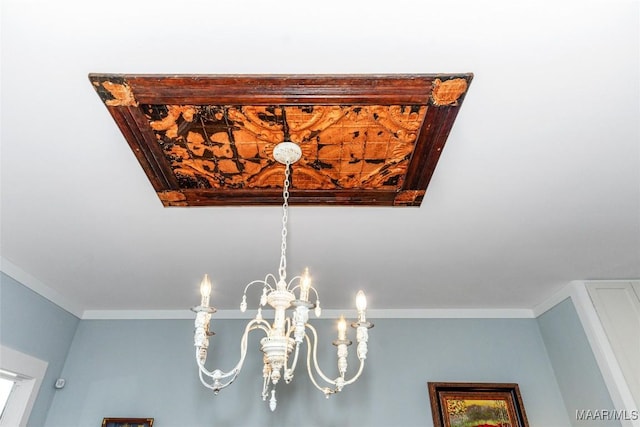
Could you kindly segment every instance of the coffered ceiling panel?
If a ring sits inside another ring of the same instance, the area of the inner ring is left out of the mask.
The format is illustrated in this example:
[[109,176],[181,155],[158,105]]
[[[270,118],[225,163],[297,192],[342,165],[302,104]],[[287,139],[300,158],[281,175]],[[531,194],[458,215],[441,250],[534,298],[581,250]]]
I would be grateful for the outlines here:
[[410,75],[279,75],[259,76],[237,75],[199,75],[187,76],[91,74],[89,79],[116,122],[165,206],[252,205],[280,204],[284,166],[273,159],[273,147],[282,141],[293,141],[301,147],[303,157],[292,167],[290,203],[297,204],[419,206],[471,81],[472,74]]

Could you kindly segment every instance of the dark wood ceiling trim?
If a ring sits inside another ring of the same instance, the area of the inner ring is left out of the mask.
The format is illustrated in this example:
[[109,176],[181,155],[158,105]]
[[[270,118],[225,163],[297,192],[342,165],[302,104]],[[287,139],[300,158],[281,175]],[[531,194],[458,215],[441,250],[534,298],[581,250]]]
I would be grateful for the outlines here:
[[[299,142],[312,157],[297,165],[308,177],[321,176],[321,184],[295,180],[294,170],[290,200],[291,204],[337,205],[420,206],[473,75],[463,74],[331,75],[160,75],[90,74],[89,78],[99,96],[108,109],[165,206],[269,205],[282,203],[281,188],[277,181],[263,181],[260,188],[252,188],[254,177],[276,177],[280,166],[269,159],[273,145],[283,138],[284,110],[293,108],[301,126],[314,126],[306,134],[298,129]],[[234,123],[226,124],[213,116],[229,109],[235,110]],[[254,144],[250,136],[255,134],[257,149],[243,147],[242,159],[234,132],[245,132],[239,144]],[[218,166],[231,161],[240,170],[216,176]],[[241,174],[243,161],[245,166],[259,169],[246,176]],[[331,113],[316,124],[316,114]],[[332,174],[322,175],[322,168],[332,168]],[[225,125],[229,138],[219,136]],[[207,132],[203,120],[215,127]],[[344,175],[356,169],[356,178]],[[172,130],[163,127],[167,118]]]
[[387,75],[303,76],[297,75],[283,76],[170,76],[161,78],[157,76],[117,75],[126,81],[136,95],[137,102],[146,103],[204,105],[213,103],[266,105],[277,104],[333,104],[338,101],[344,104],[366,104],[397,105],[427,104],[432,83],[436,78],[445,79],[450,75],[440,74],[438,75]]
[[145,127],[146,122],[138,108],[128,107],[113,107],[109,106],[108,109],[123,134],[131,149],[145,171],[146,171],[151,183],[156,191],[179,188],[176,179],[166,161],[163,154],[155,140],[155,136]]
[[[242,190],[217,190],[214,198],[210,191],[194,189],[195,190],[183,190],[179,192],[167,192],[160,196],[165,206],[253,206],[276,205],[282,204],[282,191],[278,189]],[[289,203],[293,205],[340,205],[371,206],[393,206],[397,195],[396,191],[359,190],[342,190],[338,191],[324,190],[290,190]]]

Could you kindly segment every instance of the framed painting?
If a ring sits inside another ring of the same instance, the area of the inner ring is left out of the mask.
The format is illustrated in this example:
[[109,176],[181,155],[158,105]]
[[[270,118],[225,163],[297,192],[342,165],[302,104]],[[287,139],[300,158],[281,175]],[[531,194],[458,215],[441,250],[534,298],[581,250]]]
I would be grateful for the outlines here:
[[102,427],[153,427],[154,418],[104,418],[102,422]]
[[432,413],[435,427],[529,427],[518,385],[514,383],[469,383],[429,382],[428,386]]

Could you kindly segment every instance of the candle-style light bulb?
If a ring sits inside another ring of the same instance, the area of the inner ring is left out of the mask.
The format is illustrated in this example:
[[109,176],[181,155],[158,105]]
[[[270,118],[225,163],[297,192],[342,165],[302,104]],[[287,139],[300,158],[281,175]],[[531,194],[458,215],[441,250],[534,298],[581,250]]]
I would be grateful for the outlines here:
[[200,285],[201,301],[201,305],[205,307],[209,306],[209,299],[212,287],[211,281],[210,280],[208,274],[205,274],[203,279],[202,280]]
[[356,298],[356,305],[358,313],[358,321],[363,323],[366,319],[365,318],[365,312],[367,305],[366,297],[363,291],[359,290],[357,293]]
[[310,277],[308,268],[305,268],[305,269],[301,277],[300,300],[304,301],[308,301],[309,291],[309,290],[311,286],[311,279]]
[[346,338],[346,326],[347,328],[346,321],[344,317],[345,316],[341,316],[338,323],[338,339],[341,340],[345,340]]
[[366,297],[363,291],[360,289],[357,293],[356,298],[356,306],[358,311],[362,311],[366,310],[367,306],[367,302]]

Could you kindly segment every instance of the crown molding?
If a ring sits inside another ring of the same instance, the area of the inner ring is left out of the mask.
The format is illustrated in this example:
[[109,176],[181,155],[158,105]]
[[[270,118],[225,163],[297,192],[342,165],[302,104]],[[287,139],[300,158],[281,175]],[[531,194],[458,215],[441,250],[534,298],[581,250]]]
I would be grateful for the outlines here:
[[[529,309],[501,309],[393,309],[367,310],[367,316],[371,319],[413,319],[438,318],[459,319],[463,318],[470,319],[475,318],[494,319],[507,318],[534,318],[533,311]],[[194,319],[195,315],[191,310],[84,310],[82,320],[149,320],[172,319]],[[256,310],[249,310],[243,313],[238,310],[217,310],[214,317],[218,319],[251,319],[255,317]],[[338,319],[342,314],[349,318],[357,316],[355,310],[346,310],[324,309],[322,313],[322,319]],[[266,314],[272,310],[265,310]],[[313,318],[313,314],[309,315]]]
[[[43,283],[4,257],[0,257],[0,270],[28,288],[77,317],[84,320],[150,320],[173,319],[194,319],[194,314],[189,310],[112,310],[84,309],[79,303],[64,296]],[[578,282],[571,282],[543,302],[531,308],[457,308],[399,309],[371,309],[367,311],[368,317],[380,319],[386,318],[409,319],[465,319],[518,318],[533,319],[538,317],[564,300],[571,297]],[[218,310],[214,316],[219,319],[252,319],[255,315],[255,309],[243,313],[238,310]],[[355,317],[355,310],[347,310],[325,309],[321,317],[327,319],[336,319],[343,315]]]
[[71,314],[82,319],[84,310],[79,303],[68,298],[43,283],[39,280],[22,269],[4,257],[0,257],[0,271],[11,277],[23,285]]
[[565,285],[558,291],[554,293],[549,297],[541,303],[537,305],[532,308],[532,312],[535,318],[536,318],[548,311],[560,303],[568,298],[571,298],[574,287],[571,282]]

